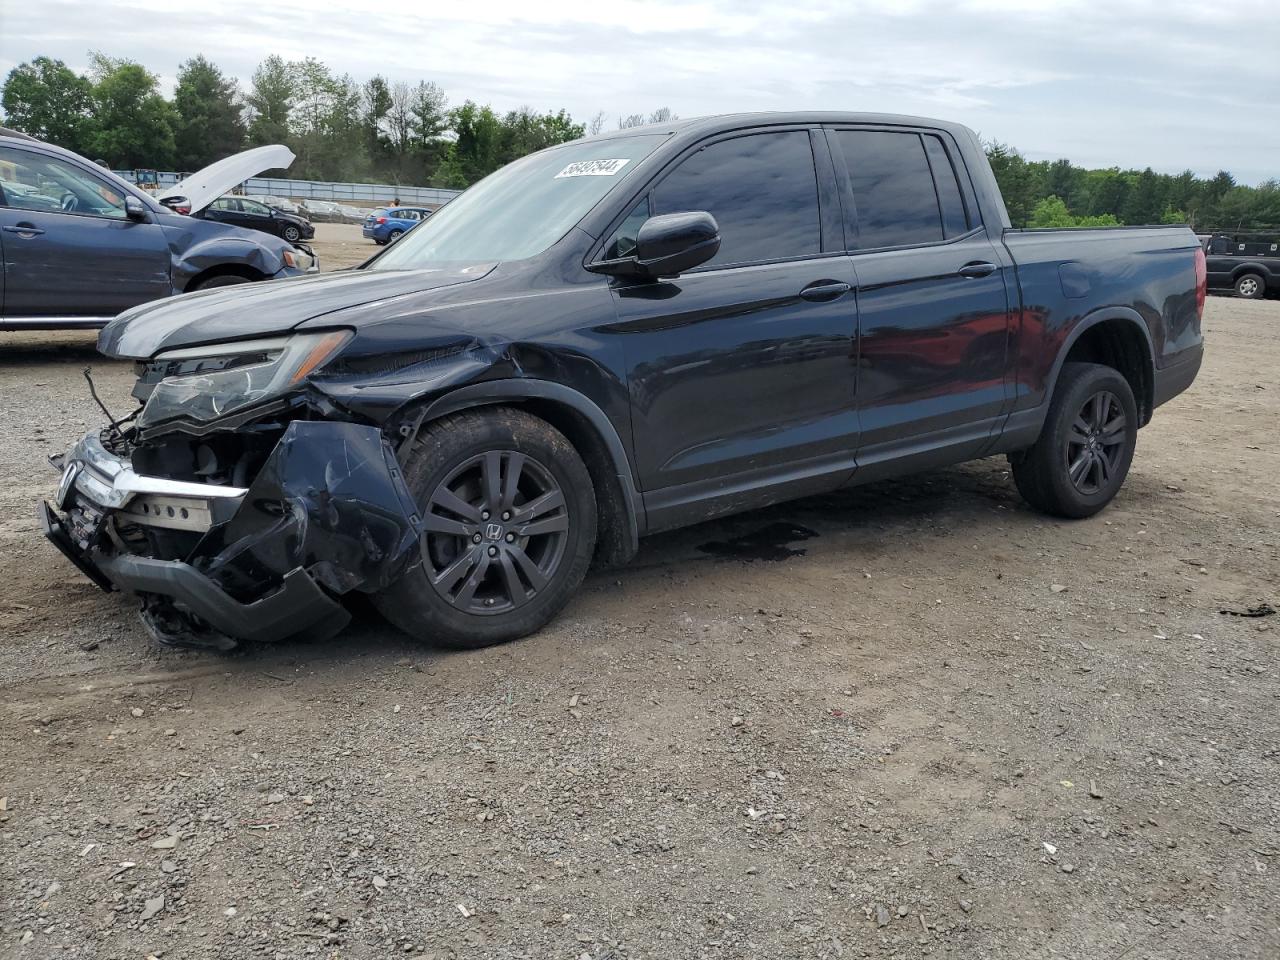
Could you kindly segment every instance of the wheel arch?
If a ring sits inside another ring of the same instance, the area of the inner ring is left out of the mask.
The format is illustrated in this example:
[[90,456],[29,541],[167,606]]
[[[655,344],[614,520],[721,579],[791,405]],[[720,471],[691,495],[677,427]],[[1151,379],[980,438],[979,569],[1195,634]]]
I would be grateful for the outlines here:
[[556,382],[532,379],[512,379],[481,382],[461,387],[433,399],[410,401],[400,415],[402,445],[411,443],[423,424],[461,410],[490,406],[515,406],[543,419],[564,434],[582,457],[593,480],[599,509],[596,560],[608,566],[624,564],[635,555],[643,522],[642,508],[627,450],[613,425],[597,404],[581,393]]
[[183,288],[184,292],[193,290],[203,283],[218,276],[240,276],[252,282],[256,282],[266,279],[266,275],[245,264],[230,263],[214,265],[194,275],[187,280]]
[[1079,322],[1067,337],[1059,351],[1051,375],[1051,388],[1047,393],[1046,404],[1053,398],[1064,363],[1076,361],[1099,363],[1111,367],[1121,373],[1129,383],[1138,406],[1140,425],[1147,425],[1154,411],[1155,351],[1150,330],[1139,314],[1126,308],[1105,308],[1088,315]]
[[1243,274],[1256,274],[1262,279],[1265,285],[1270,286],[1270,282],[1269,273],[1264,264],[1250,261],[1234,266],[1231,273],[1231,277],[1233,285]]

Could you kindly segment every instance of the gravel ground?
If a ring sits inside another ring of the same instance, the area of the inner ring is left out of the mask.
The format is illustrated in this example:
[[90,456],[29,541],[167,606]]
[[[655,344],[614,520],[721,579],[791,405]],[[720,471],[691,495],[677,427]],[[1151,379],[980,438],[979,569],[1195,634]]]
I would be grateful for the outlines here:
[[[867,957],[1275,958],[1280,955],[1280,684],[1275,667],[1280,618],[1224,615],[1280,599],[1279,304],[1211,298],[1205,319],[1210,352],[1198,382],[1144,429],[1127,487],[1108,511],[1086,522],[1054,522],[1023,507],[999,459],[778,507],[652,539],[628,568],[593,575],[564,615],[537,636],[492,651],[447,654],[416,646],[366,612],[332,642],[256,647],[227,656],[162,650],[146,637],[127,600],[88,585],[35,531],[31,505],[56,483],[43,461],[100,420],[78,372],[91,361],[107,402],[123,409],[130,369],[95,359],[88,335],[0,335],[0,892],[0,955],[18,957],[630,958]],[[318,244],[327,269],[362,258],[365,242],[331,227]]]

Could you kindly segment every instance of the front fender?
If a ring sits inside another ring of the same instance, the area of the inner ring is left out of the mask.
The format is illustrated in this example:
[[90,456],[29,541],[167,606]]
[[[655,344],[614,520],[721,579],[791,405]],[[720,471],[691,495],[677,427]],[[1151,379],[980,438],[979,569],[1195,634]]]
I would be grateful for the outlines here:
[[211,268],[230,265],[250,269],[265,278],[276,276],[286,266],[283,255],[288,245],[282,240],[272,245],[270,236],[262,234],[262,242],[253,237],[221,234],[197,239],[186,245],[177,244],[172,247],[172,273],[175,292],[185,291],[191,279]]
[[611,563],[623,563],[636,553],[641,531],[646,525],[642,502],[639,495],[632,463],[620,436],[607,415],[590,398],[560,383],[529,378],[481,381],[451,390],[426,403],[410,424],[405,440],[410,443],[422,424],[461,410],[512,402],[539,401],[570,410],[584,421],[607,456],[624,522],[615,531],[618,541],[606,559]]

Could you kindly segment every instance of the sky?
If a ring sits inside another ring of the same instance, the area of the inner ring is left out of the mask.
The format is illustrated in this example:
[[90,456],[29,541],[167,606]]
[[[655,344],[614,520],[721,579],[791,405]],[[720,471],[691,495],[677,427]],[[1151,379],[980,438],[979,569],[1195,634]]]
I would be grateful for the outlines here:
[[1205,177],[1227,168],[1244,184],[1280,177],[1280,20],[1273,0],[1234,0],[1228,5],[1202,0],[1057,0],[816,0],[606,0],[596,3],[561,0],[490,0],[467,4],[380,0],[368,6],[343,0],[224,0],[206,5],[158,0],[0,0],[0,75],[38,55],[55,57],[82,71],[92,50],[136,60],[159,75],[168,94],[181,61],[200,52],[247,86],[256,63],[273,52],[291,60],[313,55],[359,81],[379,72],[393,81],[434,80],[456,106],[468,98],[503,111],[527,105],[539,111],[565,108],[580,122],[603,110],[614,127],[618,116],[669,107],[682,118],[741,111],[823,109],[905,113],[958,121],[1037,160],[1065,157],[1084,167],[1146,167],[1173,174],[1188,168]]

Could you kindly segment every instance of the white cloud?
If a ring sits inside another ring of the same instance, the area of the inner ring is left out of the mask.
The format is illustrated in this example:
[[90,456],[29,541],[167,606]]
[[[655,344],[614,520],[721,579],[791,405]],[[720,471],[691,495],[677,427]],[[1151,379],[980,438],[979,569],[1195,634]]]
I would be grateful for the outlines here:
[[89,49],[136,58],[171,83],[181,59],[201,52],[246,83],[257,61],[273,52],[291,58],[313,55],[361,80],[376,72],[402,80],[433,79],[457,102],[469,97],[504,110],[527,104],[539,109],[565,108],[582,120],[603,109],[611,116],[668,105],[683,116],[762,109],[851,109],[917,113],[962,121],[1035,157],[1066,156],[1085,165],[1151,166],[1172,172],[1187,167],[1208,175],[1225,166],[1247,183],[1280,175],[1275,91],[1280,84],[1280,23],[1269,0],[1234,0],[1231,19],[1248,30],[1223,30],[1223,9],[1198,2],[1134,0],[825,0],[787,4],[769,0],[615,0],[602,4],[500,0],[469,5],[426,5],[410,0],[386,0],[362,10],[333,0],[225,0],[204,10],[153,0],[0,0],[0,72],[41,53],[84,67]]

